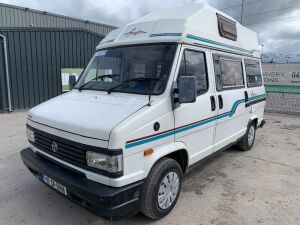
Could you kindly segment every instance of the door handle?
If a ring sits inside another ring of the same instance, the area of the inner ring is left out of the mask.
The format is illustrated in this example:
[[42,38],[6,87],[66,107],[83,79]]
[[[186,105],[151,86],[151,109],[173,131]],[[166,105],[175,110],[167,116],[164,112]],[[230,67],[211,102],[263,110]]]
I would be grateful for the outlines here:
[[222,95],[218,95],[219,109],[222,109],[223,107],[223,100]]
[[245,98],[245,103],[247,103],[249,101],[248,92],[246,91],[244,92]]
[[214,96],[210,96],[211,104],[211,111],[215,111],[216,107],[216,103],[215,98]]

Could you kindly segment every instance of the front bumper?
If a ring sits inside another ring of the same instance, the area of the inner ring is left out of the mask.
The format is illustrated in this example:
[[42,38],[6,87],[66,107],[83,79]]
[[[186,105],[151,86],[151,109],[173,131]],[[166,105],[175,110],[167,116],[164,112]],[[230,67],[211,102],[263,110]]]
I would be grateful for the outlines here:
[[27,148],[21,151],[21,157],[25,165],[32,173],[35,176],[42,182],[42,175],[46,175],[66,187],[67,191],[67,198],[98,215],[107,219],[114,220],[120,219],[124,217],[131,216],[135,214],[139,211],[140,197],[143,187],[143,181],[136,182],[125,186],[116,188],[116,187],[107,186],[97,182],[86,179],[84,175],[57,163],[51,160],[38,155],[29,148]]

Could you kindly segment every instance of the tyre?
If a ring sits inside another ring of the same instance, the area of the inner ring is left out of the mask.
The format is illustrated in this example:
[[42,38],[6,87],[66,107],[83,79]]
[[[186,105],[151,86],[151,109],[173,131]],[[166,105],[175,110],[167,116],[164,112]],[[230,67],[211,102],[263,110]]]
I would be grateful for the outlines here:
[[179,164],[175,160],[168,158],[162,158],[156,163],[150,172],[145,182],[144,190],[142,194],[140,211],[149,218],[154,219],[159,219],[165,216],[172,210],[176,203],[178,199],[181,190],[182,182],[182,170]]
[[253,146],[255,138],[256,130],[256,124],[253,120],[248,126],[246,133],[243,137],[238,143],[238,146],[241,151],[246,151],[250,150]]

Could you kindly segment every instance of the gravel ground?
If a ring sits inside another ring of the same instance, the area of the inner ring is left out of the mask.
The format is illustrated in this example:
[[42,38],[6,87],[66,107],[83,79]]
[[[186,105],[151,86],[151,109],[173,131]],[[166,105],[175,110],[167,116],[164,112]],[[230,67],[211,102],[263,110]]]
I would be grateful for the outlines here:
[[139,214],[133,217],[115,222],[111,222],[98,217],[76,205],[51,190],[34,178],[21,162],[19,154],[20,150],[27,146],[25,134],[25,123],[26,113],[14,113],[10,114],[0,114],[0,153],[0,210],[0,225],[23,224],[33,225],[56,224],[70,225],[87,224],[198,224],[230,225],[241,224],[245,225],[264,224],[278,224],[293,225],[300,224],[300,117],[287,115],[269,114],[265,116],[267,123],[264,128],[258,130],[255,144],[252,150],[248,152],[239,152],[234,147],[221,153],[185,176],[181,195],[173,211],[166,217],[158,221],[152,221]]

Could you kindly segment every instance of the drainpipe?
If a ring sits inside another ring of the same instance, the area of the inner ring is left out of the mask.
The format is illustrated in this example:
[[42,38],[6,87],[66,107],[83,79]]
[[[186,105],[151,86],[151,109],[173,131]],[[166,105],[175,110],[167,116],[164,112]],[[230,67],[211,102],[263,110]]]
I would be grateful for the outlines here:
[[7,48],[7,46],[6,37],[0,34],[0,36],[3,40],[4,48],[4,53],[5,65],[6,81],[7,88],[8,104],[8,108],[9,112],[10,112],[14,111],[12,109],[11,92],[10,85],[10,80],[8,66]]

